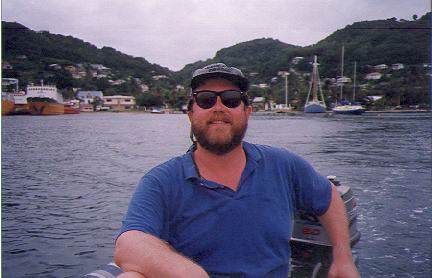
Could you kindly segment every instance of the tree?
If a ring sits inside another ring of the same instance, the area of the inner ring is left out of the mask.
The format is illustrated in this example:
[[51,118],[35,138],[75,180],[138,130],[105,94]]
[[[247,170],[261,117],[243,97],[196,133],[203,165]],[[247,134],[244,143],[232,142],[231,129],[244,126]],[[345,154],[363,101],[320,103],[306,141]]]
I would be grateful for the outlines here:
[[141,94],[136,98],[136,102],[138,106],[149,107],[159,107],[163,105],[163,102],[160,96],[152,94]]

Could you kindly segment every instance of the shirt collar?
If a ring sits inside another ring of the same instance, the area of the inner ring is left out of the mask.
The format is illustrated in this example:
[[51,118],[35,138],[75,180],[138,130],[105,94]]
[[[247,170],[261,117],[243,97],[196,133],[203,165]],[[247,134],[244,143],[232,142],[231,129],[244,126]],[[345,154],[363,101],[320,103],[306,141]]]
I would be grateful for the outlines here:
[[[199,181],[200,179],[196,166],[193,160],[193,153],[197,147],[193,144],[183,156],[183,166],[184,176],[186,180],[195,180]],[[243,141],[243,148],[246,154],[247,160],[246,169],[245,167],[245,172],[249,172],[253,171],[256,167],[259,161],[262,158],[256,147],[254,145],[247,142]]]

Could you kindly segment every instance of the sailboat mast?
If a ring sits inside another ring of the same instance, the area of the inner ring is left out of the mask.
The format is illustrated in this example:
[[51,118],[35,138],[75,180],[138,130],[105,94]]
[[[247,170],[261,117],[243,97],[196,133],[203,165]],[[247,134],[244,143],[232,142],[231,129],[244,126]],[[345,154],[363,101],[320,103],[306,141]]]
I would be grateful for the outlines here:
[[344,79],[343,81],[344,71],[344,45],[342,46],[341,63],[341,84],[340,97],[340,101],[342,101],[343,95],[343,83]]
[[287,71],[284,75],[285,79],[285,107],[288,108],[288,81],[287,79],[288,73]]
[[317,57],[315,54],[314,59],[312,77],[312,85],[313,101],[318,101],[317,91],[318,89],[318,68]]
[[353,79],[354,77],[353,86],[353,94],[352,99],[353,103],[355,101],[356,85],[356,69],[357,63],[355,60],[354,67],[354,75]]

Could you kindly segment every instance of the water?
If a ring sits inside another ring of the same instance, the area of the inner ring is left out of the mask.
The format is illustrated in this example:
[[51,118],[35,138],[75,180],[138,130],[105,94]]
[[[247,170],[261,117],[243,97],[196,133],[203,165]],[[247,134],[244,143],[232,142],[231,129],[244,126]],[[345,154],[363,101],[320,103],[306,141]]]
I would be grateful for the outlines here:
[[[2,277],[78,277],[112,260],[113,246],[122,217],[137,180],[151,167],[185,151],[189,145],[189,124],[185,115],[160,115],[137,113],[91,113],[87,114],[52,116],[20,116],[2,117]],[[360,271],[363,277],[431,277],[432,215],[431,169],[432,157],[431,133],[432,115],[428,113],[408,114],[395,113],[391,114],[365,114],[361,116],[337,116],[333,117],[311,116],[255,115],[251,118],[246,139],[251,142],[285,147],[306,158],[324,175],[337,175],[342,183],[352,187],[358,199],[359,227],[362,237],[355,250],[360,258]]]

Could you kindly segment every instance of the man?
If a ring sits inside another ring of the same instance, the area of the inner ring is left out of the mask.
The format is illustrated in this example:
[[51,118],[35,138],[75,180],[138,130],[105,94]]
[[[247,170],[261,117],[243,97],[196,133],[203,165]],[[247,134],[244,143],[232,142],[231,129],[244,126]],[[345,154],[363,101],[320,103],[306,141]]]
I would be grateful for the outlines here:
[[196,142],[187,153],[162,164],[149,171],[141,180],[132,199],[123,223],[122,232],[116,243],[115,261],[126,272],[120,277],[288,277],[290,254],[289,244],[294,209],[302,209],[317,214],[328,232],[333,245],[333,261],[328,277],[359,277],[351,255],[345,209],[339,194],[326,178],[322,177],[304,160],[286,150],[267,146],[251,144],[243,141],[251,111],[246,93],[249,83],[240,70],[218,63],[195,71],[191,82],[192,94],[188,115]]

